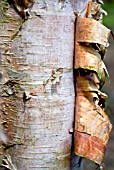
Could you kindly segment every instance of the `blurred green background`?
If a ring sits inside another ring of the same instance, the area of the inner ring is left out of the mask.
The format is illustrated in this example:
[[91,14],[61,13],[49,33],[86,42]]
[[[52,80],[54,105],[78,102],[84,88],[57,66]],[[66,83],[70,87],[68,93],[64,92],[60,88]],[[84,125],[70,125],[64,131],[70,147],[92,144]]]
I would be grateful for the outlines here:
[[[107,93],[108,95],[108,97],[106,107],[106,111],[110,118],[111,122],[113,125],[114,127],[114,41],[112,37],[111,36],[109,41],[110,45],[106,54],[105,60],[104,60],[106,65],[109,72],[110,77],[106,82],[106,84],[104,86],[103,91]],[[113,127],[111,134],[107,148],[106,153],[104,159],[105,164],[106,166],[106,170],[114,170],[114,129]],[[104,1],[103,9],[107,11],[108,12],[108,16],[104,16],[103,23],[105,25],[112,30],[113,34],[114,32],[114,0],[106,0],[108,1]]]
[[104,5],[102,5],[102,8],[108,12],[108,16],[104,16],[103,19],[104,25],[106,25],[106,26],[111,28],[114,29],[114,0],[106,0],[108,1],[105,0],[104,3]]

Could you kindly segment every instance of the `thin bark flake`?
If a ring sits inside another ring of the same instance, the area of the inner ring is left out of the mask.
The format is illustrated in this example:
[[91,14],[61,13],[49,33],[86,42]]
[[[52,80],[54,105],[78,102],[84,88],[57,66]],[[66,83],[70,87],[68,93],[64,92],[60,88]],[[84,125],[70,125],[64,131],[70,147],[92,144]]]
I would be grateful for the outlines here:
[[108,72],[105,65],[103,61],[108,45],[109,47],[108,41],[111,31],[103,25],[101,23],[102,16],[103,12],[105,13],[102,9],[99,1],[97,2],[88,2],[88,9],[86,14],[86,18],[77,17],[76,27],[75,50],[75,57],[74,66],[76,74],[76,79],[75,77],[76,85],[76,107],[75,111],[76,115],[75,120],[74,141],[75,149],[75,154],[84,157],[93,161],[100,165],[102,162],[103,158],[109,138],[110,133],[112,128],[112,123],[111,125],[110,120],[105,112],[105,104],[107,96],[106,94],[101,92],[101,89],[105,81],[108,76]]

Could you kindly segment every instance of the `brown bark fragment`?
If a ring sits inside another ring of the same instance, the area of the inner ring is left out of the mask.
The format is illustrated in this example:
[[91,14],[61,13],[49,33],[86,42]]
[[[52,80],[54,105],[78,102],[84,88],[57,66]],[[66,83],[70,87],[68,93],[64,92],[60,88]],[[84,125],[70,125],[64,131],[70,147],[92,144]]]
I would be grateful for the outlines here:
[[95,43],[101,44],[105,46],[106,48],[108,44],[108,40],[110,35],[110,30],[103,25],[99,22],[93,19],[89,18],[79,18],[78,16],[77,20],[77,24],[76,37],[76,41],[79,42]]
[[103,85],[105,81],[107,76],[108,76],[108,73],[106,67],[101,59],[101,57],[99,53],[91,46],[86,45],[82,44],[76,42],[75,51],[75,55],[76,55],[75,59],[74,68],[76,69],[80,68],[87,69],[93,71],[95,71],[98,76],[99,77],[101,86]]
[[96,163],[101,164],[101,162],[103,158],[104,153],[106,148],[104,144],[103,144],[101,140],[98,139],[98,138],[85,133],[81,133],[77,131],[75,131],[75,139],[78,139],[76,140],[75,140],[75,144],[77,147],[75,148],[75,152],[76,154],[96,162]]
[[[77,21],[76,33],[75,52],[75,60],[74,67],[76,70],[76,107],[75,114],[76,112],[75,123],[75,129],[74,134],[75,142],[75,154],[84,157],[93,161],[99,164],[101,164],[105,150],[109,137],[112,127],[112,125],[107,115],[104,110],[105,106],[105,100],[107,96],[106,94],[101,92],[101,88],[105,82],[106,78],[108,74],[105,64],[102,60],[105,53],[105,49],[108,45],[108,41],[110,33],[110,30],[108,29],[99,22],[89,18],[79,18],[78,16]],[[96,46],[104,49],[103,53],[101,53],[101,49],[97,50]]]
[[88,2],[88,6],[86,16],[88,18],[92,18],[102,23],[103,15],[107,15],[107,12],[101,8],[101,4],[96,2]]
[[77,105],[76,110],[77,115],[76,118],[76,130],[89,134],[91,134],[93,136],[97,137],[102,141],[104,145],[106,145],[108,141],[110,132],[112,128],[110,121],[108,117],[105,112],[101,109],[98,108],[101,106],[97,106],[94,104],[94,100],[91,99],[91,92],[88,96],[84,96],[84,92],[82,97],[80,95],[76,97],[76,101]]

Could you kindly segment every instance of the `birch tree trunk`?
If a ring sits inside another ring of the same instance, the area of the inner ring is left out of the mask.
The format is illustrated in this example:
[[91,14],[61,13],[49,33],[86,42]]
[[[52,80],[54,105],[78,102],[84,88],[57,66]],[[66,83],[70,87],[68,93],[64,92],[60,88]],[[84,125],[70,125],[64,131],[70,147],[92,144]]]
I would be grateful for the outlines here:
[[75,93],[73,81],[73,66],[74,44],[74,26],[75,20],[74,11],[79,12],[81,16],[86,12],[87,0],[77,1],[67,1],[49,0],[45,1],[41,0],[36,0],[31,10],[31,15],[25,22],[14,9],[13,6],[11,6],[5,1],[0,0],[0,6],[1,10],[0,17],[1,22],[0,25],[0,60],[1,64],[0,69],[0,80],[1,97],[0,101],[1,105],[1,116],[3,124],[9,140],[9,143],[5,147],[5,151],[3,145],[1,148],[1,158],[3,154],[11,156],[13,164],[17,167],[18,170],[43,170],[41,169],[50,170],[70,170],[70,163],[72,140],[72,134],[69,133],[69,129],[73,128],[74,116]]

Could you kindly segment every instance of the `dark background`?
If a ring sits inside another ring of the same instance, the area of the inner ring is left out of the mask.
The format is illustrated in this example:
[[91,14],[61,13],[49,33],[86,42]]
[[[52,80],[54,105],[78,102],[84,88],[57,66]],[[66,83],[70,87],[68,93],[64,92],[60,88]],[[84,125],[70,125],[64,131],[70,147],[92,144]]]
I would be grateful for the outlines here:
[[[113,125],[114,128],[114,41],[112,37],[111,36],[110,41],[109,39],[110,45],[106,54],[105,61],[105,63],[109,72],[110,77],[109,78],[106,82],[104,86],[103,91],[107,93],[108,95],[108,97],[106,107],[106,111],[110,118],[111,122]],[[111,134],[107,148],[106,153],[104,159],[105,164],[106,166],[106,170],[114,170],[114,129],[113,127]],[[103,21],[105,26],[106,25],[109,28],[114,32],[114,0],[107,0],[103,6],[103,10],[104,9],[108,12],[108,16],[105,16]]]

